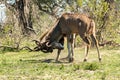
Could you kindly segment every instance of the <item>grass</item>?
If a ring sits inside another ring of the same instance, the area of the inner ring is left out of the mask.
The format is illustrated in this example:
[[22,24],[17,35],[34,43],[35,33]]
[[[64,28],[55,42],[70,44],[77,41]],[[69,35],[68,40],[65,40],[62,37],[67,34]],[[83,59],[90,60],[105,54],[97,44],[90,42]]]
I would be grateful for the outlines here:
[[[88,62],[82,62],[84,57],[84,50],[82,49],[75,49],[75,61],[72,63],[67,63],[67,61],[65,60],[60,60],[61,62],[56,64],[54,60],[56,56],[56,50],[51,54],[52,53],[47,53],[45,54],[41,52],[29,52],[25,51],[15,52],[10,52],[0,53],[0,80],[120,80],[120,50],[118,49],[110,49],[112,50],[105,49],[101,49],[100,51],[102,55],[102,61],[101,63],[99,62],[97,57],[97,53],[95,49],[91,49],[90,52],[88,60]],[[63,58],[67,56],[67,53],[66,48],[61,54],[60,59]]]

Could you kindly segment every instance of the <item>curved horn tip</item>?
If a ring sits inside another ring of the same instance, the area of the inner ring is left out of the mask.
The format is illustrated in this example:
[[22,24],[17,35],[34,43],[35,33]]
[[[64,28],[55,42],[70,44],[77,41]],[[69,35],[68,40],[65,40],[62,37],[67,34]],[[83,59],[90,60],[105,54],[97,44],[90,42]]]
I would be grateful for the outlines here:
[[50,44],[49,45],[49,40],[47,43],[46,41],[46,46],[49,47],[53,46]]
[[31,40],[34,41],[36,45],[40,45],[40,42],[36,40]]

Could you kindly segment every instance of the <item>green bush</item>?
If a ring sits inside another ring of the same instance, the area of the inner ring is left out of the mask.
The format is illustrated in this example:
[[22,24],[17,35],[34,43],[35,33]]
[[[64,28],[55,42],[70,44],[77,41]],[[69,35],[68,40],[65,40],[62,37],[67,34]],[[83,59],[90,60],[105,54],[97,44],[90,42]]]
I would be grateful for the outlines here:
[[98,63],[92,62],[94,63],[85,63],[84,68],[84,70],[94,70],[92,71],[99,69],[99,67]]

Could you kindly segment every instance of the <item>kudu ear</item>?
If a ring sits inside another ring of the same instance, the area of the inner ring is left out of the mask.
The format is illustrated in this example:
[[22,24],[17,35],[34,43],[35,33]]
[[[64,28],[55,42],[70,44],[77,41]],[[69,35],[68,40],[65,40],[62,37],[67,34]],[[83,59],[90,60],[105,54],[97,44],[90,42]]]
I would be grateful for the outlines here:
[[53,49],[62,49],[60,50],[64,49],[64,47],[61,43],[55,42],[53,42],[50,44]]

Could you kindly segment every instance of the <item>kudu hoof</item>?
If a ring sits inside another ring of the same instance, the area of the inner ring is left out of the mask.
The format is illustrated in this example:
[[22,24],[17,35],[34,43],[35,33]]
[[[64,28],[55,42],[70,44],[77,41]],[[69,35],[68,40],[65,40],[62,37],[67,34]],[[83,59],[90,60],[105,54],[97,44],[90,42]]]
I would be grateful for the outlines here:
[[74,60],[74,58],[69,58],[69,62],[73,62]]
[[59,63],[60,61],[57,59],[55,59],[55,63]]
[[87,59],[82,60],[85,62],[87,62]]
[[55,61],[55,63],[60,63],[60,61]]
[[55,60],[56,63],[60,61],[56,60]]
[[99,58],[99,62],[101,62],[101,60],[103,59]]

